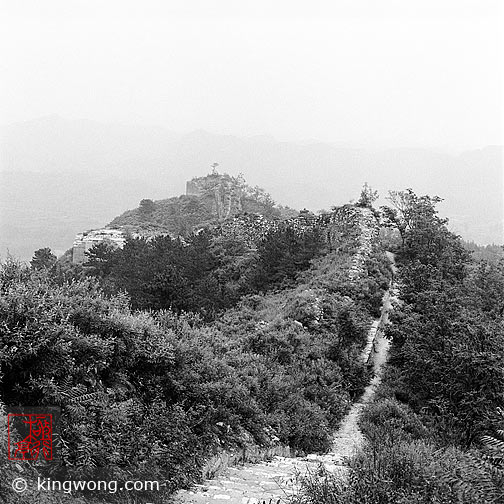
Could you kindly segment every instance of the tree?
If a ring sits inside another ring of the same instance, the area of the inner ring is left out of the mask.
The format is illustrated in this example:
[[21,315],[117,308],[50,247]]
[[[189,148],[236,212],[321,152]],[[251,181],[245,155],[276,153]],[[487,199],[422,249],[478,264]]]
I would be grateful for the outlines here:
[[101,242],[94,245],[92,248],[85,252],[87,259],[83,266],[85,267],[88,274],[102,278],[108,276],[111,272],[114,265],[114,261],[117,257],[118,249],[117,247],[106,242]]
[[143,199],[140,201],[139,212],[140,210],[140,215],[144,218],[150,217],[153,213],[155,211],[156,207],[155,203],[150,199]]
[[474,303],[481,311],[492,314],[497,317],[502,317],[504,314],[504,258],[497,262],[492,262],[485,260],[478,261],[471,275],[468,283],[470,288],[474,294]]
[[469,256],[458,236],[450,232],[446,226],[448,220],[439,217],[436,205],[443,200],[436,196],[417,196],[410,188],[405,191],[390,191],[388,198],[394,208],[386,207],[381,208],[386,225],[395,228],[399,231],[402,242],[400,257],[405,260],[409,261],[411,267],[415,261],[425,266],[435,267],[443,278],[455,274],[460,280],[463,276],[463,271],[469,260]]
[[[392,205],[392,208],[385,206],[381,207],[385,222],[385,226],[394,227],[399,231],[402,241],[403,247],[405,243],[405,238],[407,231],[411,229],[413,220],[413,216],[417,201],[417,197],[410,187],[405,191],[389,191],[388,199]],[[441,200],[437,199],[435,200],[431,200],[434,204]]]
[[439,421],[438,430],[448,443],[470,445],[490,425],[493,409],[504,402],[504,374],[502,366],[502,351],[504,340],[500,310],[502,306],[503,270],[498,264],[491,265],[483,264],[475,268],[459,237],[450,232],[446,226],[447,220],[439,217],[435,206],[441,198],[425,196],[419,197],[410,190],[393,192],[390,199],[395,207],[388,212],[401,233],[403,243],[398,255],[400,261],[401,299],[405,304],[404,308],[396,311],[395,320],[388,332],[393,341],[393,351],[390,363],[399,369],[401,385],[408,391],[409,405]]
[[36,250],[32,259],[30,262],[31,268],[35,270],[50,269],[55,265],[57,260],[56,256],[52,253],[50,248],[47,247]]
[[264,240],[259,243],[257,249],[258,256],[255,277],[253,283],[258,290],[266,290],[280,286],[284,282],[292,282],[298,273],[309,268],[311,260],[323,254],[325,250],[325,242],[320,229],[314,228],[302,233],[297,233],[293,227],[284,227],[269,233]]
[[361,191],[360,197],[356,204],[357,206],[371,208],[374,202],[378,199],[379,195],[378,196],[378,191],[374,190],[369,186],[367,182],[365,182]]

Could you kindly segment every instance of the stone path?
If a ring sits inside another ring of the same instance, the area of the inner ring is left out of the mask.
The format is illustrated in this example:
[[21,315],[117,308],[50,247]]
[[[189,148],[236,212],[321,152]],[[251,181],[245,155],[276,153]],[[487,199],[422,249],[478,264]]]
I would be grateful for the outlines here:
[[[389,343],[382,335],[382,329],[388,320],[388,314],[396,292],[392,289],[386,293],[383,300],[381,317],[374,322],[369,332],[368,343],[361,357],[364,361],[373,364],[375,375],[358,402],[354,403],[335,435],[330,452],[323,455],[309,455],[303,458],[274,457],[271,461],[229,468],[217,478],[195,486],[192,490],[179,492],[174,500],[175,504],[216,504],[220,503],[237,504],[286,504],[290,495],[297,493],[297,474],[316,473],[322,467],[335,474],[340,474],[343,479],[348,471],[345,460],[353,455],[363,443],[363,436],[357,425],[358,418],[365,404],[371,400],[380,381],[381,367],[386,361]],[[395,267],[392,254],[389,256],[395,274]]]

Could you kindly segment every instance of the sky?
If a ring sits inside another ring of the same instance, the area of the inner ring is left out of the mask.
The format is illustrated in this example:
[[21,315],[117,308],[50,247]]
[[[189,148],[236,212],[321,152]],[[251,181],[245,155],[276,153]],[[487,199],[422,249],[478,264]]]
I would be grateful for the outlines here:
[[302,0],[134,0],[0,0],[0,124],[7,124],[49,115],[117,123],[160,125],[178,133],[200,129],[239,136],[272,135],[280,140],[315,140],[382,147],[433,146],[468,149],[503,143],[503,11],[500,0]]

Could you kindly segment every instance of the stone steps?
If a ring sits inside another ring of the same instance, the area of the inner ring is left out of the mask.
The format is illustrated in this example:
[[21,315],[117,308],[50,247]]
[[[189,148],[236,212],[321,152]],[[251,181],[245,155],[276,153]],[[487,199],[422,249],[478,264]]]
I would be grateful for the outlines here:
[[341,464],[341,458],[335,454],[329,455],[311,455],[305,458],[291,458],[275,457],[270,461],[255,465],[247,465],[240,467],[231,467],[217,480],[208,480],[202,485],[195,485],[192,490],[179,492],[177,496],[177,502],[191,504],[215,503],[226,502],[230,504],[245,504],[260,503],[283,504],[288,502],[288,496],[298,491],[297,484],[297,474],[316,473],[323,466],[332,472],[340,471],[343,475],[345,471]]

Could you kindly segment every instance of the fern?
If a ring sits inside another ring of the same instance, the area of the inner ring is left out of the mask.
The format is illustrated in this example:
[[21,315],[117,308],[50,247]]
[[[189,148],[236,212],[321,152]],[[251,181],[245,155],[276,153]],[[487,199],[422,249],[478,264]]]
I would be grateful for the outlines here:
[[81,393],[72,397],[68,403],[81,405],[88,404],[91,402],[96,401],[104,403],[107,402],[108,394],[101,392],[94,392],[90,393]]
[[[499,428],[494,436],[486,435],[481,438],[483,445],[480,455],[468,454],[472,464],[455,474],[444,474],[441,478],[443,482],[451,486],[461,500],[465,501],[498,504],[504,503],[504,431]],[[498,413],[504,420],[504,411],[499,408]]]

